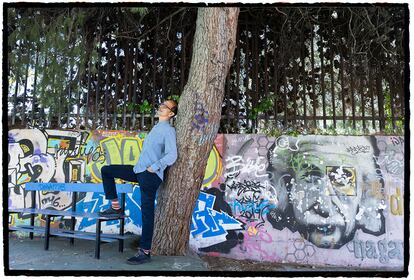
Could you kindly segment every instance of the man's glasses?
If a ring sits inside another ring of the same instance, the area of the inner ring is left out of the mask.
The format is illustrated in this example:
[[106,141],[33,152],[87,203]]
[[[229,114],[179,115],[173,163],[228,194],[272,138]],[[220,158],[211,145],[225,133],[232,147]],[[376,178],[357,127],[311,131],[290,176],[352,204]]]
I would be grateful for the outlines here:
[[171,108],[167,105],[165,103],[161,103],[159,106],[160,108],[164,106],[164,107],[168,108],[171,112],[172,110],[172,108]]

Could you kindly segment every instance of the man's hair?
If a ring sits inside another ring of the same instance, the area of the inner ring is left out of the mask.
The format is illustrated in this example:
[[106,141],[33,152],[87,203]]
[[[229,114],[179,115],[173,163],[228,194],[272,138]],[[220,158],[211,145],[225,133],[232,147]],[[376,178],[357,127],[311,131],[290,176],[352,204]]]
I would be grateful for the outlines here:
[[168,101],[173,103],[174,104],[172,108],[171,109],[171,110],[174,114],[175,117],[177,114],[178,105],[176,101],[172,99],[168,99]]

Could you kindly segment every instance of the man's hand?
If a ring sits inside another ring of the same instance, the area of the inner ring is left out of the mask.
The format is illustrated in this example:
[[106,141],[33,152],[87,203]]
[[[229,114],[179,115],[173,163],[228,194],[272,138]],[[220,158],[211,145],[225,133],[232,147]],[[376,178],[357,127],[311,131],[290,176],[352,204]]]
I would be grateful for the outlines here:
[[147,168],[147,171],[151,173],[155,173],[155,172],[151,167],[151,166]]

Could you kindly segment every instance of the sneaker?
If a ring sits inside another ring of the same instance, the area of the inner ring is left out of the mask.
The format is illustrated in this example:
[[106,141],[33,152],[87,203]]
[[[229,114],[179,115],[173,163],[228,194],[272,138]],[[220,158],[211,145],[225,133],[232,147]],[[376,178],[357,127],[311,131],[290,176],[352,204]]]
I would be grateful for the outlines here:
[[128,259],[127,262],[129,264],[136,265],[145,263],[151,261],[151,258],[150,253],[147,254],[140,248],[135,256]]
[[114,209],[111,207],[99,213],[100,216],[103,217],[116,217],[122,215],[122,209]]

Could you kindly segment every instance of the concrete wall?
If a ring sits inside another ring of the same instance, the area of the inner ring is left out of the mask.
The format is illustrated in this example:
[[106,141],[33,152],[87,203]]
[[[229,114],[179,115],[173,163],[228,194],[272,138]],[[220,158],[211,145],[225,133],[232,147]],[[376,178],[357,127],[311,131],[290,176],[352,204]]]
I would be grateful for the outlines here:
[[[332,265],[366,267],[403,267],[404,223],[403,210],[404,186],[404,137],[319,136],[281,137],[276,138],[259,135],[218,135],[209,159],[200,195],[192,217],[190,240],[190,247],[199,253],[230,258],[318,265]],[[9,146],[8,183],[9,207],[24,207],[31,204],[30,197],[24,190],[24,183],[40,179],[44,182],[101,182],[100,167],[109,164],[134,164],[138,159],[145,134],[122,131],[71,131],[25,129],[10,131],[8,137]],[[131,214],[126,223],[126,230],[136,234],[141,232],[140,198],[139,186],[127,197],[127,213]],[[42,208],[66,209],[71,207],[71,193],[43,192],[38,197]],[[88,193],[78,198],[77,208],[96,213],[110,204],[102,194]],[[77,229],[94,231],[95,223],[86,219],[77,221]],[[10,218],[10,224],[28,224],[28,215],[15,215]],[[116,232],[120,226],[116,220],[103,225],[103,232]],[[54,227],[67,227],[70,220],[58,219],[53,222]],[[42,217],[37,217],[36,224],[43,224]]]

